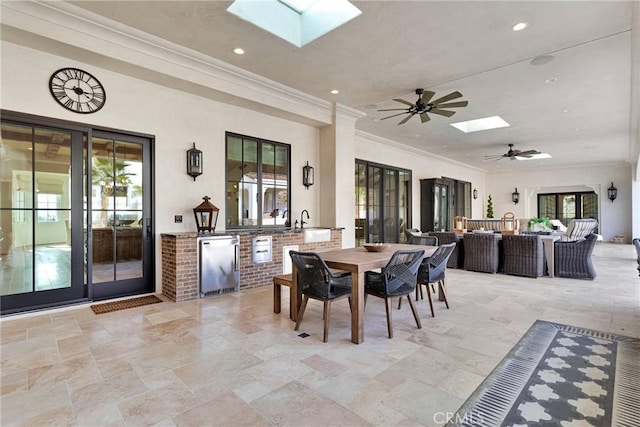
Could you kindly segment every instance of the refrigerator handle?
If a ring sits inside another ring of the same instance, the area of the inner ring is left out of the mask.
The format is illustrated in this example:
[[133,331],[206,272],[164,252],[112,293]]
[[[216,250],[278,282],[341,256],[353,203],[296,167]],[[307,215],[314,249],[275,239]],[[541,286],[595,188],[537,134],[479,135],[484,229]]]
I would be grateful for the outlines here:
[[236,244],[234,246],[234,271],[239,271],[239,264],[238,260],[239,250],[239,246],[240,245]]

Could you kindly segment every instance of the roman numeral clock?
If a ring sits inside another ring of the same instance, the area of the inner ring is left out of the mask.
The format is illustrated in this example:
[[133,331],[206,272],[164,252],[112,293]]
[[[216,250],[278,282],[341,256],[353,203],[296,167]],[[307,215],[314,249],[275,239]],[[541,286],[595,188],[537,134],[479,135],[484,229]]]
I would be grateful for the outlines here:
[[94,76],[87,72],[76,68],[62,68],[52,74],[49,83],[49,88],[52,96],[60,105],[69,110],[78,113],[87,114],[96,112],[102,108],[106,101],[106,93],[103,86]]

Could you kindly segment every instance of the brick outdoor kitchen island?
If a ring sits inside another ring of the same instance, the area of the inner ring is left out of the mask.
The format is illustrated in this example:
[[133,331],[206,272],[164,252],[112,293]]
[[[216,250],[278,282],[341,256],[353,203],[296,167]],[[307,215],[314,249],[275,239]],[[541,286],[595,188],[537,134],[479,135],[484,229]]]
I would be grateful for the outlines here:
[[[342,228],[331,228],[331,236],[328,242],[304,243],[304,235],[301,229],[234,230],[218,233],[198,234],[194,232],[172,233],[161,233],[162,269],[162,294],[173,301],[178,302],[198,298],[198,273],[197,238],[220,235],[239,235],[240,290],[265,286],[273,286],[272,277],[283,273],[283,248],[297,246],[299,251],[323,251],[342,248]],[[252,239],[257,236],[272,236],[272,261],[259,263],[252,263]]]

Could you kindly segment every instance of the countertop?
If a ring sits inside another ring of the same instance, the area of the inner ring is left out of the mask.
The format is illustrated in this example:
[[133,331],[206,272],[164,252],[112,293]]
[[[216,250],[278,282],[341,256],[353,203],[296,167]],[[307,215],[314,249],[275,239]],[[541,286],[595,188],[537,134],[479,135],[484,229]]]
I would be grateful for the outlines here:
[[[300,233],[305,230],[301,228],[286,228],[281,228],[246,229],[233,229],[222,231],[218,231],[211,233],[183,232],[171,232],[161,233],[162,236],[177,238],[191,238],[213,236],[245,235],[271,234],[288,233]],[[345,227],[309,227],[306,229],[320,229],[343,230]]]

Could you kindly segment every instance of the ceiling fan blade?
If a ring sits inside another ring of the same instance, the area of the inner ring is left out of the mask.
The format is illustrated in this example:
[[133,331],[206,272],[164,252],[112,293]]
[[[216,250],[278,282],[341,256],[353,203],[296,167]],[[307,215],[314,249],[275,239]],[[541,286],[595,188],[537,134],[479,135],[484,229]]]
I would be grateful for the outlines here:
[[399,102],[407,105],[412,106],[415,104],[402,99],[393,99],[393,101]]
[[517,154],[518,157],[530,157],[531,155],[540,154],[540,152],[536,150],[528,150],[526,151],[522,151]]
[[468,101],[458,101],[460,102],[456,102],[441,104],[433,104],[435,107],[440,108],[454,108],[465,107],[468,105]]
[[429,91],[423,91],[422,98],[423,103],[427,104],[432,98],[435,94],[435,92]]
[[451,111],[443,110],[436,108],[432,108],[429,112],[431,113],[438,114],[443,116],[450,117],[455,114],[455,111]]
[[415,115],[415,113],[412,113],[408,115],[408,116],[398,123],[398,125],[401,125],[406,123],[409,119]]
[[407,112],[411,109],[405,108],[397,108],[393,109],[380,109],[376,111],[407,111]]
[[420,118],[422,123],[426,123],[426,122],[430,121],[430,118],[426,112],[420,114]]
[[456,91],[455,91],[436,100],[431,103],[435,105],[439,104],[455,99],[459,98],[463,96],[460,92]]
[[407,113],[405,112],[401,112],[403,113],[399,113],[385,117],[384,117],[379,120],[383,120],[399,116]]

